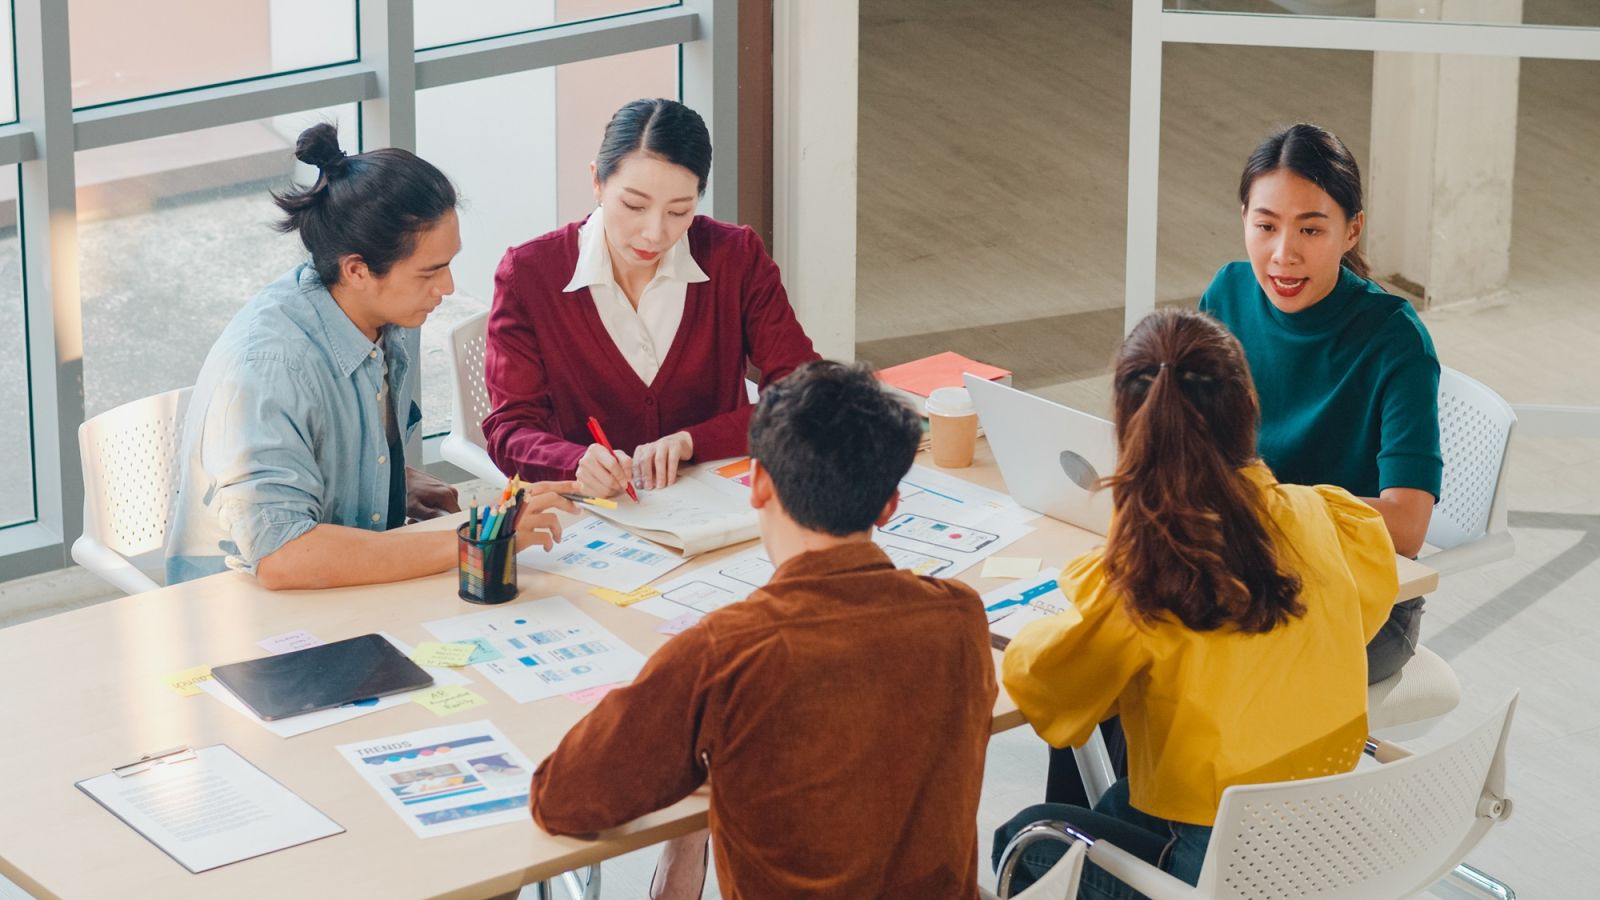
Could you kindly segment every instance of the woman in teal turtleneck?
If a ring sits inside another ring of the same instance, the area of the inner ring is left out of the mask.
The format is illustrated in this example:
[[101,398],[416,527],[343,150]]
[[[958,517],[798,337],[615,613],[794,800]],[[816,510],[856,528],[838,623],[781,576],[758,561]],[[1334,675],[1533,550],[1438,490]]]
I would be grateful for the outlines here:
[[[1367,265],[1357,246],[1364,223],[1360,174],[1353,156],[1336,136],[1312,124],[1295,124],[1272,135],[1251,153],[1239,189],[1248,260],[1223,265],[1201,299],[1200,308],[1223,322],[1243,344],[1261,404],[1260,452],[1281,482],[1340,485],[1381,512],[1398,552],[1413,557],[1421,548],[1441,482],[1437,397],[1440,367],[1430,337],[1410,304],[1369,281]],[[1398,603],[1387,625],[1369,646],[1369,679],[1375,683],[1395,673],[1414,652],[1422,600]]]

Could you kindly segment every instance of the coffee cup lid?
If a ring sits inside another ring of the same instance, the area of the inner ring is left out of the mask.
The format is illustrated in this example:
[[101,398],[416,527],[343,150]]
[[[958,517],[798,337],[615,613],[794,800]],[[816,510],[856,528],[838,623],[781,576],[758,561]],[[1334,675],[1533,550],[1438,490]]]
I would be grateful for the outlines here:
[[931,415],[958,416],[974,414],[975,410],[968,389],[955,387],[945,387],[934,390],[929,396],[925,406],[927,413]]

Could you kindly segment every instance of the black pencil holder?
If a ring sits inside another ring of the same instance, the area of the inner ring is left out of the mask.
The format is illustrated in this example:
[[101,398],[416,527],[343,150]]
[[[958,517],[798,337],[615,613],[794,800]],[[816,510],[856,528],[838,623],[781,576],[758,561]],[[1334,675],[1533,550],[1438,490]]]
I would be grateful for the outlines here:
[[470,537],[471,524],[465,523],[458,527],[458,594],[462,600],[480,604],[499,604],[514,599],[518,593],[514,530],[508,530],[492,540]]

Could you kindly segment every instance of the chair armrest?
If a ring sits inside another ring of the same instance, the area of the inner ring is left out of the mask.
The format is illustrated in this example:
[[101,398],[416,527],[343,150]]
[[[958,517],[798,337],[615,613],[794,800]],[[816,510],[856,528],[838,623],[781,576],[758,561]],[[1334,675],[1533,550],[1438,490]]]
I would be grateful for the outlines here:
[[123,557],[87,535],[82,535],[71,546],[71,555],[74,561],[118,589],[129,595],[155,590],[161,586]]
[[1104,840],[1097,840],[1088,850],[1088,859],[1120,881],[1152,900],[1199,900],[1202,896],[1196,888]]
[[1375,738],[1369,737],[1363,751],[1379,763],[1387,763],[1406,758],[1412,755],[1411,751],[1397,744]]

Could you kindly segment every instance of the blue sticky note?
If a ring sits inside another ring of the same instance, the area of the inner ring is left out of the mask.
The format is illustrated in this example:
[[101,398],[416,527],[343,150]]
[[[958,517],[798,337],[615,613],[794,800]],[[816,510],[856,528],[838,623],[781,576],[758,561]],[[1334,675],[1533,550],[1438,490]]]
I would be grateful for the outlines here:
[[474,637],[463,641],[459,643],[473,643],[476,648],[468,660],[466,665],[472,665],[500,659],[504,655],[494,647],[486,638]]

